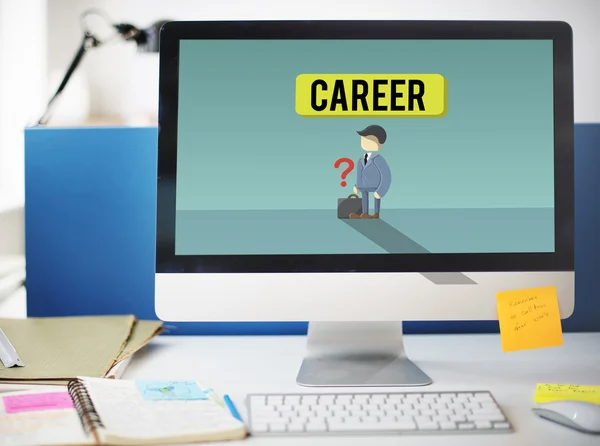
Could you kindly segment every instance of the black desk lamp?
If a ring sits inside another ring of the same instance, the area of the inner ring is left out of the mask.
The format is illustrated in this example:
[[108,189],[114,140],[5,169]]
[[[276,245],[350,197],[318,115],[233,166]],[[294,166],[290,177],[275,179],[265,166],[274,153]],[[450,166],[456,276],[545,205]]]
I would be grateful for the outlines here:
[[[48,121],[51,115],[54,105],[87,51],[108,42],[116,37],[126,41],[132,41],[136,43],[139,52],[153,52],[157,53],[159,50],[159,37],[160,29],[168,20],[157,21],[149,27],[145,29],[140,29],[131,24],[125,23],[113,23],[107,15],[103,12],[95,9],[91,9],[83,13],[81,17],[82,27],[84,35],[80,45],[63,78],[56,91],[49,101],[43,114],[38,121],[37,125],[45,125]],[[102,41],[90,31],[84,22],[86,17],[92,15],[97,15],[103,18],[106,23],[117,32],[113,38]]]

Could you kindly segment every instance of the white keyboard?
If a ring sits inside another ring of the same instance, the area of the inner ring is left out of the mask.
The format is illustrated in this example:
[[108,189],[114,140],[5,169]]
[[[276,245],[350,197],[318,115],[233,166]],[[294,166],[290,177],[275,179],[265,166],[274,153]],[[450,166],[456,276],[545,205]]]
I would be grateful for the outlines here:
[[310,394],[252,394],[247,396],[248,416],[248,429],[252,435],[333,434],[340,435],[352,433],[393,434],[512,433],[512,426],[489,391],[479,391],[477,392],[435,392],[353,393],[348,394],[334,393]]

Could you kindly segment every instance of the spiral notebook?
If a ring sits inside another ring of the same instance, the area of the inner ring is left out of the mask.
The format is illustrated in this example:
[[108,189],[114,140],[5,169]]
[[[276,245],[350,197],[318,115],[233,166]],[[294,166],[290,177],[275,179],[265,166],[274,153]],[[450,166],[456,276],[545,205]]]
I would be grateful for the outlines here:
[[179,444],[244,439],[247,435],[245,424],[230,413],[226,406],[214,393],[193,381],[141,381],[80,377],[70,382],[66,390],[15,392],[0,395],[0,445],[22,446],[137,445]]

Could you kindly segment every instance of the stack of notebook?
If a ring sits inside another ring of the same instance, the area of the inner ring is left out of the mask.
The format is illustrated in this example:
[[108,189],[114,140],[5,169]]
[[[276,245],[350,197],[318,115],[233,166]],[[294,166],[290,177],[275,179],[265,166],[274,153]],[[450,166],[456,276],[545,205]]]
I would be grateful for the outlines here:
[[6,368],[0,361],[0,385],[6,384],[21,385],[65,385],[71,380],[79,376],[106,378],[119,378],[131,356],[163,331],[162,323],[158,321],[142,321],[131,315],[122,316],[98,316],[13,319],[0,319],[0,327],[17,352],[24,365]]

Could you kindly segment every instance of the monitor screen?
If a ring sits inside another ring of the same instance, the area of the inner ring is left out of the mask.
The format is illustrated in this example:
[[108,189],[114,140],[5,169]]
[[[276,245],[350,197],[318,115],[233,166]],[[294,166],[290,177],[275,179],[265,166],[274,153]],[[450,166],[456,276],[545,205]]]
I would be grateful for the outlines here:
[[178,104],[175,218],[175,255],[428,254],[520,253],[554,253],[555,247],[553,40],[397,40],[238,40],[182,39],[179,44]]

